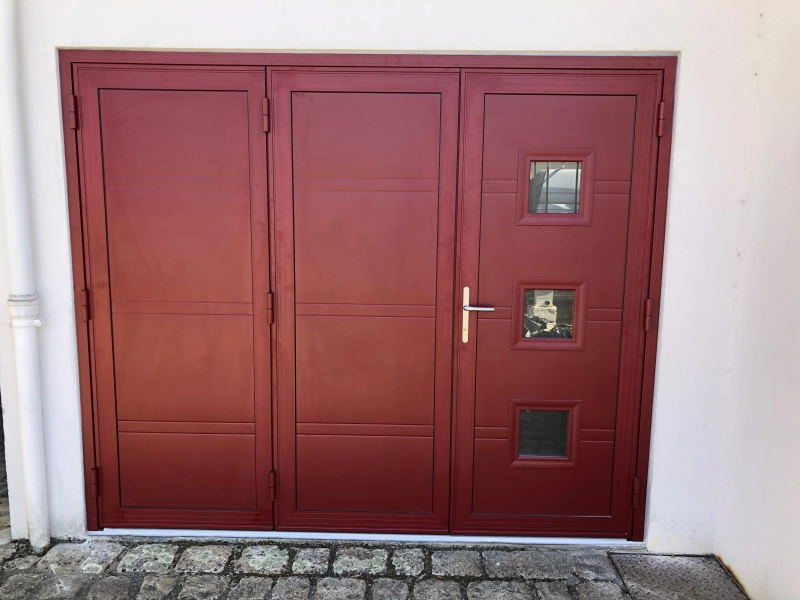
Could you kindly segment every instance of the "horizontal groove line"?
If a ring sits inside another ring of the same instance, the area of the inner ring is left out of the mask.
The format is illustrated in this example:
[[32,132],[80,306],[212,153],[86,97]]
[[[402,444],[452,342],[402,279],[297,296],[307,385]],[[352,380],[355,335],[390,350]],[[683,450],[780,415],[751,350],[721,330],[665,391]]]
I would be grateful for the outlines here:
[[435,316],[400,315],[375,315],[333,314],[296,314],[296,317],[311,318],[339,317],[346,318],[394,318],[435,319]]
[[432,437],[434,433],[434,425],[408,425],[386,424],[351,424],[329,423],[304,423],[298,422],[295,426],[297,435],[337,435],[350,436],[379,437],[385,436],[396,437]]
[[374,192],[420,192],[437,193],[439,189],[439,180],[426,178],[349,178],[343,177],[333,178],[293,177],[293,186],[296,191],[351,191]]
[[201,422],[179,421],[155,421],[133,420],[119,420],[116,427],[120,433],[161,433],[184,434],[244,434],[251,435],[255,434],[255,422]]
[[164,314],[187,315],[212,315],[235,316],[253,316],[253,303],[223,302],[180,302],[158,301],[153,302],[145,301],[112,301],[111,310],[112,314]]
[[363,316],[392,317],[414,317],[431,318],[436,316],[436,305],[393,305],[349,304],[297,303],[295,307],[295,314],[299,316]]

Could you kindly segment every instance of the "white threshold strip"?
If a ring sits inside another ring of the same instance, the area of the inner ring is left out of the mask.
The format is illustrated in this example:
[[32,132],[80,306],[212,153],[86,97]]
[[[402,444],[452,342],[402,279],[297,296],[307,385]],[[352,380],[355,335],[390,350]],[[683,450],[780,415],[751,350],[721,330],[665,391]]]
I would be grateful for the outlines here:
[[645,542],[635,542],[620,538],[580,538],[546,537],[480,536],[401,534],[336,533],[324,532],[245,531],[231,530],[149,529],[107,528],[100,531],[88,531],[86,535],[101,537],[132,537],[207,538],[220,539],[231,538],[244,540],[253,539],[343,541],[362,542],[471,544],[482,545],[549,545],[645,548]]

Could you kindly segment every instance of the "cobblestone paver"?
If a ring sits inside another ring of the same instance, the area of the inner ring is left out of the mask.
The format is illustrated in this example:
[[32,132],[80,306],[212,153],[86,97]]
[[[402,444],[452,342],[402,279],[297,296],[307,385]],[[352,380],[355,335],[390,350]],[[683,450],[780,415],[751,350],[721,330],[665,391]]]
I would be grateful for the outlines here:
[[148,575],[143,580],[137,596],[137,600],[162,600],[168,596],[178,585],[178,577],[169,573],[168,575]]
[[225,545],[207,545],[209,546],[190,547],[185,550],[175,568],[177,571],[185,573],[221,573],[224,569],[230,556],[232,551],[232,547]]
[[399,548],[393,551],[392,560],[392,564],[397,575],[416,576],[423,572],[425,564],[425,555],[422,549],[418,548]]
[[[681,586],[681,600],[717,598],[705,589],[728,590],[719,599],[747,600],[715,557],[672,557],[640,553],[612,554],[613,550],[543,546],[416,545],[331,542],[236,542],[177,539],[157,543],[126,538],[96,538],[82,543],[61,542],[36,555],[24,541],[0,545],[0,600],[649,600],[674,597],[663,593],[647,595],[648,585],[644,580],[652,567],[664,585]],[[701,573],[707,587],[693,587],[692,576]]]
[[318,575],[325,574],[328,569],[328,564],[331,552],[329,548],[303,548],[298,550],[292,566],[292,571],[297,574]]
[[482,573],[480,552],[476,551],[462,550],[456,550],[454,551],[434,551],[432,557],[432,574],[439,576],[462,577],[480,577]]
[[336,556],[333,567],[334,573],[338,575],[379,575],[385,572],[387,563],[388,553],[385,549],[377,549],[353,547],[339,549]]
[[248,576],[243,578],[232,588],[227,597],[227,600],[262,600],[268,596],[272,586],[272,579],[265,577]]
[[245,548],[240,559],[236,562],[235,569],[239,573],[258,574],[280,574],[284,572],[287,566],[289,558],[288,550],[271,545],[269,546],[252,546]]
[[173,562],[178,549],[178,545],[168,544],[145,544],[134,547],[125,554],[116,569],[121,572],[140,572],[151,573],[164,572],[169,569]]
[[96,574],[103,572],[110,563],[120,555],[124,548],[121,544],[100,542],[96,543],[87,542],[82,544],[71,544],[67,543],[55,545],[36,565],[37,570],[56,575],[75,572],[92,573]]

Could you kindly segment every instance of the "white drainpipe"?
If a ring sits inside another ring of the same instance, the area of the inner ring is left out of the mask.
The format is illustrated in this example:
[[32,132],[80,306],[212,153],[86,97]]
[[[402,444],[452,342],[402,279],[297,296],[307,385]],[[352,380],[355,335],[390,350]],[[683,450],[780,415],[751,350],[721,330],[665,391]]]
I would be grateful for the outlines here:
[[9,251],[11,293],[8,302],[14,340],[19,410],[19,420],[28,534],[31,545],[37,550],[49,545],[50,533],[46,479],[39,366],[39,353],[37,329],[42,323],[38,318],[39,302],[35,292],[25,152],[19,82],[15,0],[0,0],[0,166]]

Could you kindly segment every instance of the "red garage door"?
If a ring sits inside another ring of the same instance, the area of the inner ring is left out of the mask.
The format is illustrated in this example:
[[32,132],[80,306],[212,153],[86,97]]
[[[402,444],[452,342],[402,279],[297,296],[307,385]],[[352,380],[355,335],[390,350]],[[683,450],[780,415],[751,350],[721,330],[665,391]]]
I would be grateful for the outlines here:
[[270,467],[269,340],[266,319],[268,284],[265,148],[261,109],[264,87],[264,69],[221,72],[198,70],[82,69],[81,76],[83,163],[87,217],[99,442],[102,465],[101,522],[108,527],[134,524],[201,527],[271,527],[272,513],[268,485]]
[[276,201],[278,348],[278,527],[283,529],[405,531],[448,531],[450,389],[452,338],[458,75],[450,74],[358,73],[275,71],[272,75],[275,122],[274,140]]
[[75,231],[85,253],[89,337],[83,371],[91,382],[84,423],[94,436],[99,526],[632,537],[637,497],[636,468],[645,350],[647,332],[661,77],[657,70],[523,70],[332,66],[336,59],[320,57],[316,66],[278,67],[79,65],[73,71],[78,107],[79,197]]
[[464,310],[459,372],[454,531],[476,533],[556,534],[630,536],[634,448],[644,334],[642,316],[646,295],[643,285],[650,192],[647,166],[652,155],[654,99],[641,80],[610,76],[594,78],[578,75],[498,75],[467,73],[466,82],[462,268],[463,301],[479,310]]

